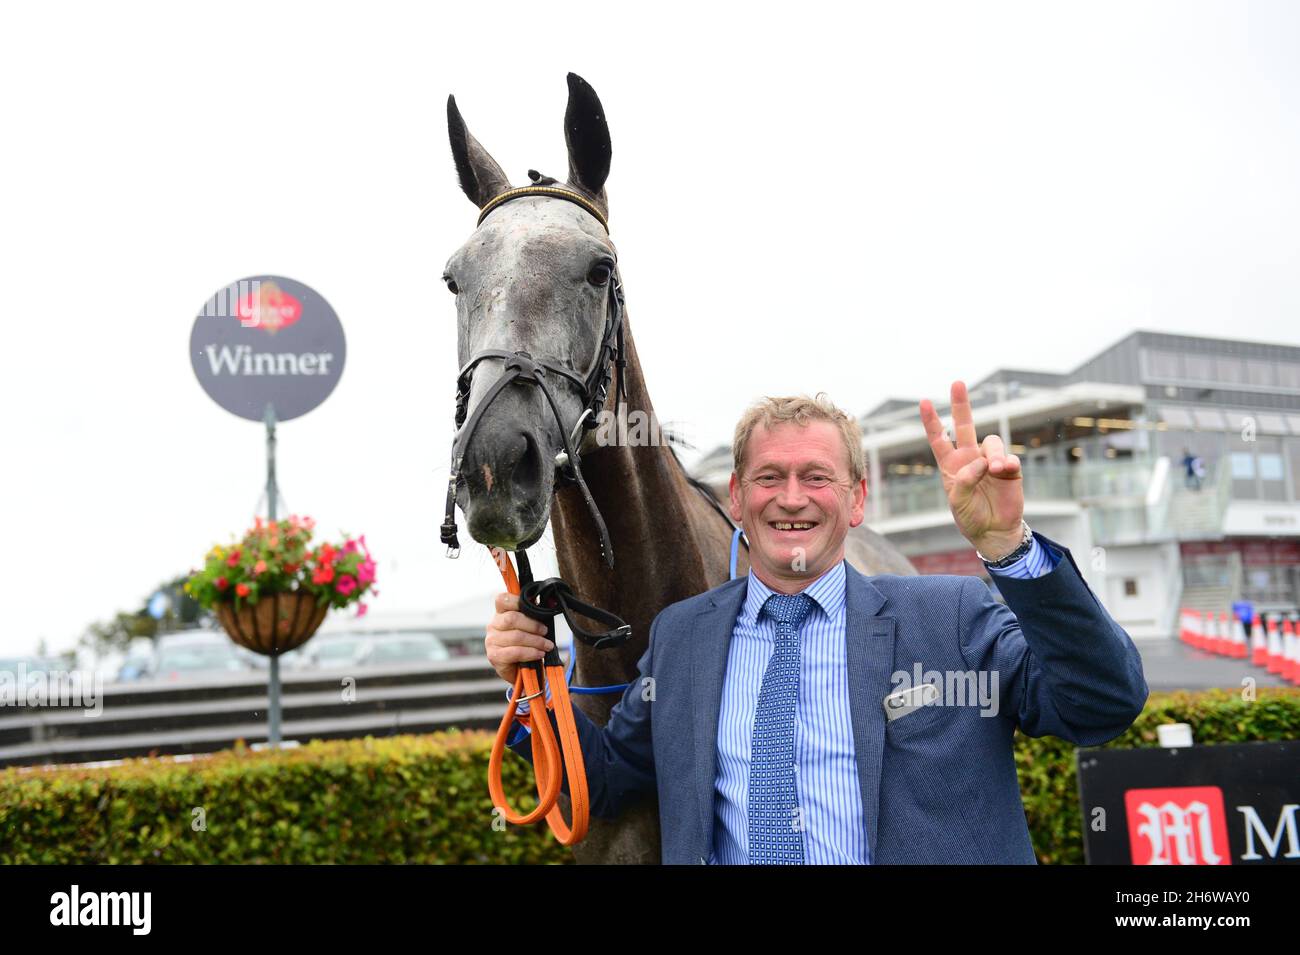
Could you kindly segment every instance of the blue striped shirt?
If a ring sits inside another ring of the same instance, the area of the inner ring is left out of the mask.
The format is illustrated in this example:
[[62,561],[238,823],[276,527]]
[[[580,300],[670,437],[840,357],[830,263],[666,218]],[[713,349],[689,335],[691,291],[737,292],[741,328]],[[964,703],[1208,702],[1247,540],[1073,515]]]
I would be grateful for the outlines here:
[[[864,864],[870,861],[852,730],[847,673],[845,564],[842,560],[802,591],[815,602],[799,630],[800,664],[794,747],[796,783],[806,864]],[[775,647],[776,625],[772,618],[759,613],[773,592],[750,570],[745,600],[735,623],[729,653],[718,727],[714,841],[711,864],[747,864],[748,790],[753,728],[762,680]]]

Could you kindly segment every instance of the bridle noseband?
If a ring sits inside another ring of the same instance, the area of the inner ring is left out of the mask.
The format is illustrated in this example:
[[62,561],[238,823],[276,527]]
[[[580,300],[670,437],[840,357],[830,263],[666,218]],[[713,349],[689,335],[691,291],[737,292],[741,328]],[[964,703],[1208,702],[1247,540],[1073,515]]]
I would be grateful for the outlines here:
[[[565,446],[556,454],[557,484],[573,483],[579,487],[598,529],[603,557],[612,569],[613,555],[607,529],[580,471],[579,434],[597,428],[599,414],[607,400],[612,372],[617,374],[615,415],[621,417],[622,404],[626,401],[625,369],[626,365],[623,332],[623,288],[616,264],[610,276],[608,317],[594,366],[585,380],[561,363],[535,358],[525,351],[484,350],[471,357],[458,373],[455,422],[458,432],[453,447],[444,521],[441,527],[441,541],[448,546],[447,555],[455,559],[459,554],[455,510],[457,486],[466,449],[485,410],[507,386],[516,381],[534,384],[540,389],[557,422]],[[477,225],[494,209],[515,198],[538,195],[568,200],[582,207],[608,229],[607,221],[597,206],[580,194],[548,185],[535,185],[507,190],[490,200],[481,210]],[[548,376],[563,378],[575,386],[585,408],[572,428],[566,427],[547,382]],[[466,421],[473,372],[478,363],[489,358],[504,359],[503,374],[492,385]]]

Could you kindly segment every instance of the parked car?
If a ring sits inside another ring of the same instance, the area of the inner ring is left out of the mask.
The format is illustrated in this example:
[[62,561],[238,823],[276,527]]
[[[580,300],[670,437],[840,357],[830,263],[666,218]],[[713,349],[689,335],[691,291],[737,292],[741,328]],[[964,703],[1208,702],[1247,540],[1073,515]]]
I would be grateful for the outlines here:
[[[305,647],[300,647],[280,655],[280,670],[282,674],[290,670],[304,669],[310,663]],[[264,672],[269,672],[270,660],[268,656],[237,646],[236,650],[240,655],[251,667]]]
[[131,640],[122,661],[117,669],[116,677],[117,681],[126,682],[149,678],[152,674],[156,656],[154,641],[147,637],[138,637]]
[[188,680],[224,673],[249,672],[252,665],[239,653],[239,649],[223,632],[199,631],[164,635],[159,641],[151,675],[154,679],[167,681]]
[[450,659],[451,654],[448,648],[438,637],[431,633],[411,632],[372,635],[372,652],[365,662],[370,665],[386,665],[443,661]]
[[323,669],[349,668],[364,665],[371,650],[371,640],[364,635],[345,633],[316,635],[303,649],[308,655],[312,667]]
[[12,674],[16,680],[20,667],[25,668],[25,673],[46,673],[52,670],[69,670],[69,665],[58,660],[33,656],[24,657],[0,658],[0,672]]

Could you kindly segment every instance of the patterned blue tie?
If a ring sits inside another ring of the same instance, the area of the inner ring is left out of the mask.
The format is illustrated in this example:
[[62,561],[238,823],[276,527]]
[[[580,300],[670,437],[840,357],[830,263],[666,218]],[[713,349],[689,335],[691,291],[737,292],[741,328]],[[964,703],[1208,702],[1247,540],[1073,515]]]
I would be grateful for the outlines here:
[[773,594],[766,600],[763,611],[776,621],[775,649],[765,671],[759,694],[754,726],[749,781],[748,814],[748,856],[750,864],[803,864],[802,824],[798,816],[798,804],[794,770],[794,740],[800,666],[799,628],[812,606],[812,599],[802,593],[794,595]]

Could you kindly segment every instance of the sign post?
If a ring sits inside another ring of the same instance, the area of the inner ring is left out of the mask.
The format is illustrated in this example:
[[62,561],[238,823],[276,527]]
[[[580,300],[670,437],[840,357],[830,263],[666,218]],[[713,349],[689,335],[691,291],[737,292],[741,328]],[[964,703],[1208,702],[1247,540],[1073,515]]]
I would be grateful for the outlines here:
[[[333,391],[341,377],[346,357],[346,342],[341,323],[329,303],[309,286],[281,276],[264,275],[241,279],[220,290],[207,301],[192,327],[189,356],[198,380],[209,396],[229,413],[265,424],[267,453],[266,474],[267,518],[272,524],[277,521],[276,424],[302,416],[320,405]],[[281,717],[279,653],[270,653],[269,666],[268,744],[277,748],[281,740]]]

